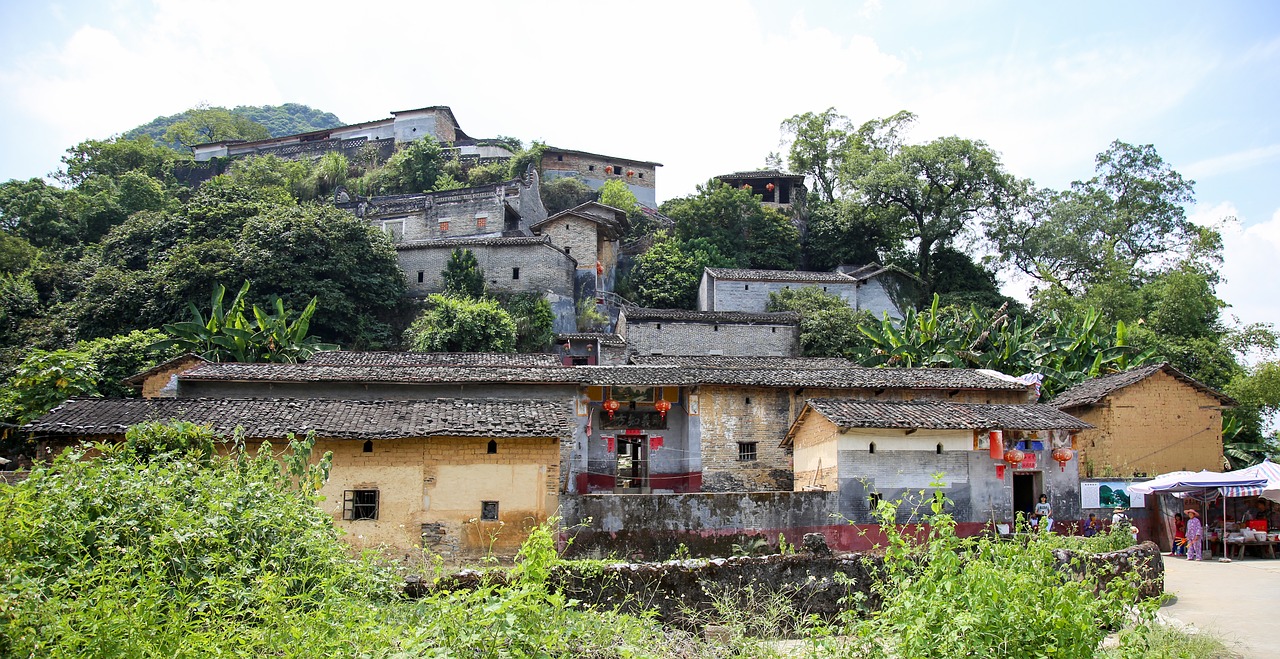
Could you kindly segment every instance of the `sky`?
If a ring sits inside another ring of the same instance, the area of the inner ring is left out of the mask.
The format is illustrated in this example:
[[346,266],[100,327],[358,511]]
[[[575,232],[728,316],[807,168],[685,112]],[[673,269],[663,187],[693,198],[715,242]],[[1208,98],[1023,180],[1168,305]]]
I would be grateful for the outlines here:
[[[1221,227],[1226,247],[1221,296],[1239,321],[1280,323],[1280,299],[1272,289],[1280,248],[1280,2],[1192,2],[796,1],[702,0],[695,2],[299,2],[160,0],[24,3],[2,0],[0,15],[0,180],[44,176],[55,170],[65,149],[87,138],[102,138],[202,103],[219,106],[301,103],[333,113],[348,124],[389,117],[391,111],[435,105],[450,105],[464,130],[473,137],[508,135],[562,147],[664,163],[656,176],[659,200],[685,195],[714,175],[763,166],[768,153],[780,150],[779,122],[797,113],[834,108],[857,123],[907,109],[920,116],[908,138],[917,142],[951,134],[987,142],[1011,173],[1055,189],[1092,176],[1094,157],[1114,140],[1151,145],[1179,172],[1196,181],[1197,202],[1187,210],[1195,221]],[[1028,282],[1007,278],[1006,291],[1025,291]]]

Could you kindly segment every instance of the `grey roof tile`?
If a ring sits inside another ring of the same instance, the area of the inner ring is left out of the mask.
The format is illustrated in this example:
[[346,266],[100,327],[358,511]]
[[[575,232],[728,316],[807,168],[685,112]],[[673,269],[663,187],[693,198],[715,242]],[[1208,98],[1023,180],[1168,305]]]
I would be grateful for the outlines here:
[[857,364],[842,358],[759,356],[692,356],[634,355],[629,359],[633,364],[651,366],[677,366],[689,368],[728,369],[751,369],[774,368],[797,370],[834,369],[855,368]]
[[200,366],[179,376],[180,381],[321,382],[368,382],[413,384],[428,383],[575,383],[580,379],[572,367],[514,366],[497,366],[477,365],[461,368],[457,366],[364,364],[354,365],[238,363],[213,363]]
[[347,366],[441,366],[466,367],[561,367],[560,357],[549,353],[452,353],[365,351],[326,351],[314,354],[305,364],[312,365]]
[[395,245],[396,250],[435,249],[474,246],[502,247],[536,245],[544,244],[550,246],[550,236],[489,236],[487,237],[465,237],[446,239],[431,239],[401,242]]
[[290,433],[300,435],[313,430],[319,437],[338,439],[382,439],[442,436],[479,437],[562,437],[570,433],[568,405],[549,401],[447,399],[400,401],[365,401],[308,399],[133,399],[73,398],[23,428],[42,435],[73,436],[122,435],[129,426],[148,421],[183,420],[211,427],[221,435],[242,427],[246,437],[255,439],[282,439]]
[[794,312],[760,313],[729,311],[695,311],[680,309],[653,309],[637,307],[627,307],[622,310],[628,322],[688,322],[730,324],[756,324],[799,325],[800,315]]
[[561,333],[555,335],[555,341],[591,341],[598,340],[603,345],[615,347],[625,347],[627,344],[625,340],[621,335],[614,333]]
[[851,284],[855,283],[855,279],[838,272],[802,271],[754,269],[718,268],[707,267],[704,271],[717,279],[744,281],[771,281],[805,283],[838,283]]
[[935,401],[862,401],[839,399],[813,399],[806,402],[812,409],[841,427],[858,428],[931,429],[1082,430],[1093,426],[1047,404],[970,404]]

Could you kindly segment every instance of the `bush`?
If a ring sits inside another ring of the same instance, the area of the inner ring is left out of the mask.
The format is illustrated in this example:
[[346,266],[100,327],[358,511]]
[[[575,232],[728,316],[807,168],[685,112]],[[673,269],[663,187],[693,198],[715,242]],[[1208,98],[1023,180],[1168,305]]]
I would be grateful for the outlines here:
[[405,333],[405,341],[413,350],[429,352],[515,352],[517,326],[510,314],[493,299],[469,299],[436,294],[427,298],[428,309],[417,318]]

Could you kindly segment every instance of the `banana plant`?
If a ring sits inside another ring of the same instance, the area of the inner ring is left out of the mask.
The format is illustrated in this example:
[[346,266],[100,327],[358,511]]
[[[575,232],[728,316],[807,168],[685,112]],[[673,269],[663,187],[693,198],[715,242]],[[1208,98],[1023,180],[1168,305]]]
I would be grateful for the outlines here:
[[299,317],[291,323],[281,299],[273,295],[269,301],[270,313],[253,304],[250,316],[245,313],[245,299],[251,285],[246,280],[228,308],[224,308],[225,286],[216,285],[211,296],[210,312],[208,318],[193,304],[189,306],[193,320],[165,325],[163,329],[171,337],[154,344],[155,349],[181,348],[211,361],[256,362],[302,362],[316,352],[337,349],[336,345],[321,342],[319,337],[308,335],[309,325],[319,302],[314,296]]

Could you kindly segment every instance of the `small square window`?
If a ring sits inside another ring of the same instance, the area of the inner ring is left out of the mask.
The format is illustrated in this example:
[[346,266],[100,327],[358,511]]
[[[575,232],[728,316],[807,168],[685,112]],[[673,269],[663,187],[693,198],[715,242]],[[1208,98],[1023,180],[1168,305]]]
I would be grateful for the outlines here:
[[570,246],[566,246],[565,248],[564,246],[564,252],[566,255],[570,254],[571,250],[571,248]]
[[343,520],[377,520],[378,516],[379,490],[348,490],[344,492]]
[[499,501],[482,501],[481,520],[486,521],[498,521],[499,517]]
[[613,166],[612,169],[614,174],[617,175],[621,175],[623,172],[623,168],[620,166]]
[[644,178],[644,173],[642,172],[640,173],[639,174],[639,178],[642,179]]
[[588,165],[588,171],[595,171],[595,165]]
[[476,219],[476,224],[477,228],[485,228],[487,224],[487,216],[478,216]]
[[520,267],[512,267],[512,280],[520,280]]
[[564,159],[563,154],[558,154],[557,157],[557,161],[558,161],[562,162]]
[[442,221],[438,224],[440,232],[445,232],[449,231],[450,225],[449,221]]
[[744,284],[744,290],[749,290],[749,284]]
[[738,461],[755,461],[758,459],[757,442],[738,442]]

